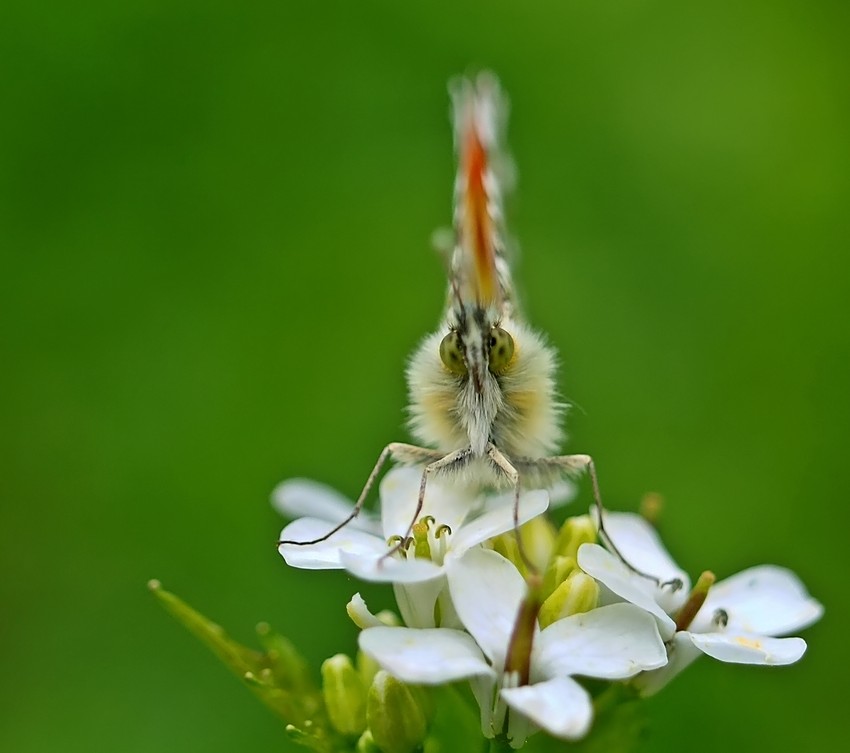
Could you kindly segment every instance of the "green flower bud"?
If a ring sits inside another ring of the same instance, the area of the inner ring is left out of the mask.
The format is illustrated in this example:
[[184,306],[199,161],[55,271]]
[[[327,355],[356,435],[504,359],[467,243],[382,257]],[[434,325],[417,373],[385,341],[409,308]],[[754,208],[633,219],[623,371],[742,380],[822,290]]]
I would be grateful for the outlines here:
[[390,610],[382,610],[375,615],[381,623],[390,627],[400,626],[401,622],[400,617]]
[[376,675],[368,694],[367,711],[367,722],[374,741],[384,753],[411,753],[421,746],[427,733],[427,723],[426,716],[412,689],[384,671],[379,671]]
[[542,591],[542,596],[544,600],[550,596],[564,581],[577,566],[575,560],[569,557],[557,555],[553,557],[544,573]]
[[580,546],[585,543],[592,543],[596,541],[596,526],[589,515],[571,517],[566,520],[559,531],[555,545],[555,554],[577,560],[577,553]]
[[[557,532],[551,522],[542,515],[529,521],[520,527],[519,532],[524,553],[537,571],[545,570],[552,554]],[[517,540],[517,533],[513,530],[490,539],[490,546],[497,552],[513,563],[524,577],[530,576],[528,564],[521,554]]]
[[516,566],[523,573],[524,565],[520,556],[515,533],[511,532],[501,534],[489,540],[489,546],[495,551]]
[[273,631],[268,623],[262,622],[256,626],[256,631],[266,651],[266,655],[275,684],[280,688],[294,692],[304,697],[309,694],[315,694],[316,688],[310,676],[310,670],[307,662],[288,639]]
[[374,740],[372,736],[371,731],[367,729],[358,740],[355,749],[355,753],[383,753]]
[[418,685],[409,685],[407,686],[416,702],[423,713],[426,721],[426,727],[430,727],[436,714],[436,702],[431,688]]
[[553,549],[558,532],[546,516],[538,516],[524,524],[520,529],[522,544],[526,555],[539,571],[545,569],[553,553]]
[[380,668],[378,664],[373,658],[361,651],[358,651],[355,658],[356,666],[364,688],[370,687],[376,674]]
[[650,491],[643,496],[639,504],[639,512],[642,517],[653,526],[657,526],[663,507],[663,499],[661,495]]
[[348,657],[342,654],[338,654],[324,661],[321,668],[323,697],[330,721],[334,728],[343,735],[351,737],[360,735],[366,729],[366,696],[365,687],[359,674]]
[[595,580],[583,572],[576,569],[565,579],[543,603],[538,618],[540,627],[544,628],[558,620],[571,615],[586,612],[596,607],[599,594],[599,587]]

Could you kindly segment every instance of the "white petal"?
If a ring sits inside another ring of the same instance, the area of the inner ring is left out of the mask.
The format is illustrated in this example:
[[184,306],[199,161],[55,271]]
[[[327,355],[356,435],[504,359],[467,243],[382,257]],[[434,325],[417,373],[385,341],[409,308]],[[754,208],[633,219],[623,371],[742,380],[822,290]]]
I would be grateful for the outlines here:
[[686,668],[698,658],[703,655],[701,651],[695,647],[688,632],[681,631],[676,633],[668,644],[668,663],[659,669],[642,673],[632,680],[632,684],[639,689],[641,695],[647,697],[656,693],[664,687],[678,674]]
[[347,614],[354,623],[362,629],[372,627],[383,626],[381,620],[370,611],[360,593],[359,592],[354,594],[346,607]]
[[396,466],[389,471],[380,483],[379,492],[381,507],[381,519],[383,536],[387,539],[395,535],[402,535],[410,524],[417,502],[422,469],[417,467],[401,466]]
[[797,576],[789,570],[775,566],[766,565],[748,569],[719,582],[711,589],[705,602],[691,628],[692,632],[714,632],[712,621],[717,610],[722,609],[728,614],[728,629],[772,636],[785,635],[808,626],[818,620],[824,611],[822,605],[810,596]]
[[441,684],[479,675],[494,675],[480,650],[470,636],[460,631],[440,628],[428,629],[417,629],[397,627],[374,627],[362,631],[359,636],[359,645],[362,650],[376,660],[389,673],[405,682],[429,685]]
[[667,613],[672,613],[682,606],[690,589],[690,581],[688,576],[673,560],[665,549],[655,528],[640,515],[631,513],[606,512],[605,517],[605,528],[614,545],[623,557],[635,568],[664,582],[679,579],[684,586],[676,592],[669,588],[656,589],[655,599]]
[[572,502],[577,495],[578,490],[576,484],[566,479],[562,479],[557,481],[548,489],[550,501],[550,509],[556,509],[564,506]]
[[[349,517],[354,505],[346,497],[329,486],[307,479],[290,479],[280,483],[273,491],[271,497],[273,507],[283,516],[295,519],[301,517],[317,518],[334,524],[339,523]],[[379,534],[380,525],[368,511],[361,511],[357,518],[348,523],[353,528]]]
[[667,653],[659,634],[654,617],[638,607],[630,604],[615,604],[558,620],[542,631],[537,642],[532,672],[547,677],[576,674],[605,679],[620,679],[632,676],[643,670],[656,669],[667,663]]
[[632,603],[656,617],[662,638],[669,639],[675,633],[675,623],[658,603],[657,598],[661,589],[652,581],[631,571],[621,560],[597,544],[584,544],[578,550],[578,564],[586,573],[603,584],[620,598]]
[[377,553],[341,552],[340,560],[345,569],[361,579],[373,582],[397,583],[412,583],[433,579],[442,575],[442,568],[429,560],[413,557],[406,559],[401,559],[395,556],[385,557],[388,548],[384,545],[382,550]]
[[[528,489],[523,493],[529,493],[533,491],[546,491],[549,497],[549,509],[552,510],[565,506],[574,500],[577,494],[578,490],[574,483],[565,479],[556,481],[548,487],[541,489]],[[483,508],[487,510],[508,505],[514,505],[514,490],[509,490],[490,494],[483,501]]]
[[460,559],[452,559],[446,562],[450,593],[458,615],[466,628],[479,644],[494,666],[502,668],[520,604],[526,593],[526,586],[524,580],[513,564],[493,550],[471,549]]
[[514,491],[512,490],[488,493],[483,499],[482,504],[482,509],[486,511],[512,504],[514,497]]
[[426,489],[423,511],[425,515],[433,516],[437,524],[447,525],[453,530],[461,529],[469,512],[480,505],[479,495],[472,492],[470,487],[465,486],[450,478],[443,478],[438,476],[429,479]]
[[[313,544],[301,545],[283,544],[278,547],[279,552],[290,566],[306,569],[340,569],[344,567],[340,558],[343,552],[353,556],[374,558],[387,550],[383,540],[374,535],[347,526],[323,541]],[[332,525],[328,521],[309,518],[300,518],[286,526],[280,534],[280,540],[309,541],[324,536]]]
[[[380,486],[382,527],[385,538],[404,534],[409,528],[416,510],[422,474],[422,467],[395,467],[385,476]],[[430,478],[427,484],[423,508],[418,517],[432,515],[438,525],[447,525],[454,530],[459,529],[466,515],[475,502],[475,497],[458,484],[448,483],[438,478]]]
[[[402,616],[403,621],[408,627],[419,628],[430,628],[437,627],[435,620],[435,606],[438,598],[444,590],[445,584],[445,578],[441,578],[413,583],[395,583],[393,587],[397,605]],[[440,627],[449,627],[445,623],[441,623]]]
[[[484,541],[514,528],[514,499],[512,494],[510,501],[500,507],[496,507],[473,519],[464,524],[458,532],[453,535],[450,543],[452,555],[457,555]],[[549,501],[548,495],[543,489],[521,493],[519,505],[519,521],[520,525],[545,512],[548,507]]]
[[464,630],[464,627],[457,613],[451,598],[449,590],[446,581],[445,586],[440,592],[438,596],[436,609],[439,609],[439,626]]
[[[533,491],[546,491],[549,496],[549,509],[555,509],[564,506],[573,501],[577,494],[577,487],[573,482],[561,478],[545,489],[535,490],[528,489],[526,493]],[[484,500],[484,506],[486,510],[507,505],[513,505],[514,499],[514,490],[509,490],[488,495]]]
[[793,663],[800,659],[806,650],[806,642],[800,638],[772,638],[741,632],[725,632],[721,633],[695,634],[688,633],[695,647],[712,657],[725,662],[747,664],[784,665]]
[[566,739],[578,739],[588,732],[592,719],[592,706],[589,694],[575,681],[567,677],[558,677],[544,682],[502,690],[501,694],[510,707],[522,713],[553,736]]

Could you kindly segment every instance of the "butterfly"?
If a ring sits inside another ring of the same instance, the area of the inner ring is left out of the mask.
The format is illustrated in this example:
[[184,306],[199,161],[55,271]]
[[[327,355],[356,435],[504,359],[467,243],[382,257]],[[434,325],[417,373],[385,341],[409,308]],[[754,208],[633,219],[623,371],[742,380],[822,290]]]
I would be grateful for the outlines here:
[[387,460],[423,465],[418,497],[407,535],[399,537],[403,543],[421,513],[429,479],[440,474],[472,487],[513,488],[515,528],[519,526],[519,498],[523,486],[547,487],[563,474],[589,473],[597,511],[599,534],[617,552],[605,530],[599,485],[593,458],[586,454],[556,454],[563,440],[564,403],[557,397],[556,378],[557,355],[543,336],[526,322],[517,303],[505,227],[504,196],[511,184],[512,164],[503,144],[507,120],[507,101],[494,74],[483,72],[473,78],[459,78],[450,84],[457,170],[454,188],[453,232],[447,255],[448,288],[444,313],[436,331],[426,336],[411,356],[406,373],[409,398],[409,429],[419,444],[392,442],[382,450],[350,516],[318,540],[278,542],[305,545],[325,540],[357,517]]

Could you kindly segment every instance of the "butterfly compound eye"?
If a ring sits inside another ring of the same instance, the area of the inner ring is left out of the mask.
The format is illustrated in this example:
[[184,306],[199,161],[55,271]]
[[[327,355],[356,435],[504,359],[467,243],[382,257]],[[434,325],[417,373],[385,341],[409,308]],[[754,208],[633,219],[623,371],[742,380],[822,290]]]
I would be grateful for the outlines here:
[[510,363],[513,357],[515,349],[513,337],[505,330],[500,327],[494,327],[491,331],[489,343],[490,347],[489,363],[489,367],[492,372],[496,374],[502,373]]
[[459,336],[457,332],[451,330],[443,339],[440,344],[439,352],[441,360],[447,369],[454,374],[461,376],[467,374],[468,370],[464,360]]

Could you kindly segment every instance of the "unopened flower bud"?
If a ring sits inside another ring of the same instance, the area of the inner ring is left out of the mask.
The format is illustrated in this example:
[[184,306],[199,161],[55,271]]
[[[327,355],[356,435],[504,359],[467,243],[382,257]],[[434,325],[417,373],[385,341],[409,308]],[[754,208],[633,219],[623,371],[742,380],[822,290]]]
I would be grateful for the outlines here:
[[660,494],[653,492],[649,492],[644,495],[640,501],[639,508],[640,515],[649,523],[654,526],[658,523],[663,507],[663,499]]
[[515,565],[522,575],[526,577],[531,574],[528,566],[530,562],[536,571],[541,571],[546,568],[552,555],[557,532],[551,522],[542,515],[529,521],[520,527],[519,534],[522,545],[522,550],[520,550],[516,531],[512,530],[495,537],[490,540],[491,547]]
[[552,558],[544,574],[543,581],[542,596],[544,600],[550,596],[558,586],[560,586],[564,581],[577,566],[575,560],[569,557],[558,555]]
[[355,659],[356,666],[364,688],[370,687],[375,676],[380,668],[378,664],[372,657],[361,651],[357,651]]
[[266,651],[266,656],[270,664],[270,671],[273,676],[273,685],[303,696],[315,692],[315,687],[310,676],[310,670],[307,662],[288,639],[272,631],[268,623],[262,622],[255,627],[260,640]]
[[426,727],[430,727],[436,714],[436,705],[435,700],[430,688],[418,685],[407,685],[408,688],[417,704],[422,711],[426,722]]
[[367,719],[372,738],[383,753],[411,753],[423,744],[427,731],[427,723],[426,716],[412,689],[384,671],[379,671],[375,677],[368,694],[367,711]]
[[521,571],[523,567],[522,559],[519,553],[519,549],[515,532],[510,532],[501,534],[489,540],[489,546],[495,551],[513,564]]
[[543,603],[538,617],[540,626],[544,628],[558,620],[572,615],[589,611],[597,606],[599,591],[598,585],[594,579],[579,570],[574,570],[554,591]]
[[374,740],[370,730],[367,729],[358,740],[355,749],[355,753],[382,753],[381,749],[377,745]]
[[596,526],[589,515],[570,517],[565,521],[558,533],[557,539],[555,543],[555,554],[562,556],[569,557],[576,561],[579,547],[585,543],[592,543],[596,541]]
[[553,524],[544,516],[538,516],[525,523],[520,529],[520,535],[525,555],[539,572],[545,569],[553,552],[553,548],[557,537],[557,532]]
[[366,727],[366,696],[365,687],[360,675],[354,667],[349,657],[342,654],[338,654],[324,661],[321,668],[323,685],[322,690],[326,708],[332,725],[341,734],[350,737],[360,735]]
[[380,622],[380,623],[386,626],[393,627],[401,625],[401,622],[398,616],[390,610],[382,610],[375,615]]

